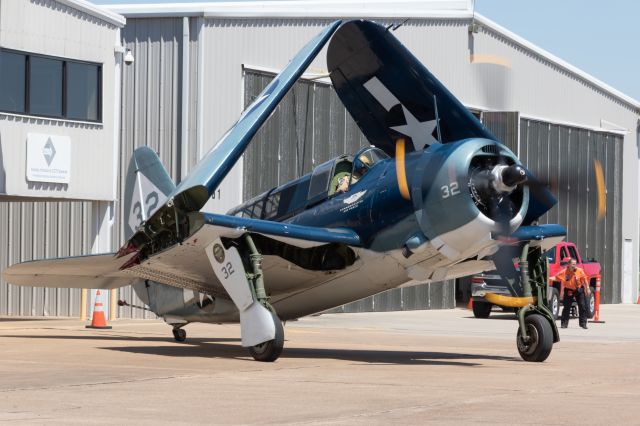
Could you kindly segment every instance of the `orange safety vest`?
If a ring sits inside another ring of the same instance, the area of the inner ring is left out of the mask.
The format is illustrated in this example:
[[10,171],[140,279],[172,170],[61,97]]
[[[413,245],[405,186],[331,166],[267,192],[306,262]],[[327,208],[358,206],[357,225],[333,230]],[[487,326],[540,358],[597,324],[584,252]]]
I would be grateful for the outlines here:
[[556,275],[556,279],[560,280],[565,288],[569,290],[576,290],[583,285],[586,288],[588,284],[587,276],[582,268],[576,267],[575,271],[571,271],[567,268],[565,268]]

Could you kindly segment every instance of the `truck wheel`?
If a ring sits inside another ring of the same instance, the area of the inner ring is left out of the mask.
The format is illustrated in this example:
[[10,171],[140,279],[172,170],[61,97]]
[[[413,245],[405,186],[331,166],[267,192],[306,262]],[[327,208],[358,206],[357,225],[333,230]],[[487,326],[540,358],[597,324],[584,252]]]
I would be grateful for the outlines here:
[[541,362],[547,359],[552,349],[553,343],[553,332],[548,320],[540,314],[531,314],[525,318],[525,325],[529,339],[527,342],[523,341],[520,327],[518,328],[517,337],[517,348],[523,360],[530,362]]
[[595,313],[595,300],[594,293],[595,289],[591,288],[591,292],[589,296],[585,296],[585,305],[587,316],[588,319],[592,319],[594,317]]
[[488,318],[490,315],[492,308],[493,304],[486,302],[479,302],[473,301],[472,306],[473,313],[476,318]]
[[550,288],[549,307],[550,310],[553,316],[556,321],[559,317],[560,307],[559,292],[556,288]]

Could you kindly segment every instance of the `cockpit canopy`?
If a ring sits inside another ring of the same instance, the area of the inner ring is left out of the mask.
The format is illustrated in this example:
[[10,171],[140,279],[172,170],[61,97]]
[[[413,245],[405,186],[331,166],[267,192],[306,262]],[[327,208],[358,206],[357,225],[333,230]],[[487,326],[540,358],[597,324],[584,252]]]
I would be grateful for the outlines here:
[[318,165],[311,173],[262,194],[229,211],[229,215],[277,221],[282,221],[344,191],[339,185],[342,179],[346,178],[349,183],[346,188],[347,192],[373,167],[382,160],[389,158],[381,149],[374,147],[364,147],[354,156],[343,155]]

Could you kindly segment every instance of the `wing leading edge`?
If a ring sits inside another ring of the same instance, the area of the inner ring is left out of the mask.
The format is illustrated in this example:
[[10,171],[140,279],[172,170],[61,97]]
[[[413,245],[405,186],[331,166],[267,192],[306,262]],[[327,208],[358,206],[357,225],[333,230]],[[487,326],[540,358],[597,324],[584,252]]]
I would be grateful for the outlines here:
[[168,197],[174,199],[176,206],[188,211],[196,211],[203,207],[209,197],[218,186],[240,157],[257,131],[275,109],[286,93],[318,54],[342,21],[335,21],[326,28],[307,44],[299,52],[262,92],[258,97],[243,113],[237,121],[189,175]]
[[307,246],[305,242],[320,243],[331,243],[342,244],[354,247],[360,247],[361,243],[359,235],[352,230],[344,228],[321,228],[277,222],[217,214],[205,213],[203,215],[207,224],[222,227],[246,230],[248,232],[260,233],[280,241],[293,239],[294,240],[299,240],[291,245],[302,246]]

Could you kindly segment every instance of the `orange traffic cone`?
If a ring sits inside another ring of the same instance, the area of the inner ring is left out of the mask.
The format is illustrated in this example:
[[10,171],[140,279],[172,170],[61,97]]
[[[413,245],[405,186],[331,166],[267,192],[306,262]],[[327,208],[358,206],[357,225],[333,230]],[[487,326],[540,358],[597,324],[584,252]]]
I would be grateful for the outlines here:
[[600,320],[600,309],[601,287],[601,281],[600,277],[596,277],[596,286],[594,296],[594,308],[595,310],[593,320],[592,320],[588,322],[595,323],[605,323],[605,321]]
[[469,302],[467,308],[468,309],[470,310],[473,309],[473,302],[472,297],[470,297]]
[[100,290],[97,290],[96,294],[94,307],[91,325],[86,325],[86,328],[101,329],[111,329],[112,327],[107,325],[106,322],[104,313],[103,309],[103,305],[100,300],[101,294]]

